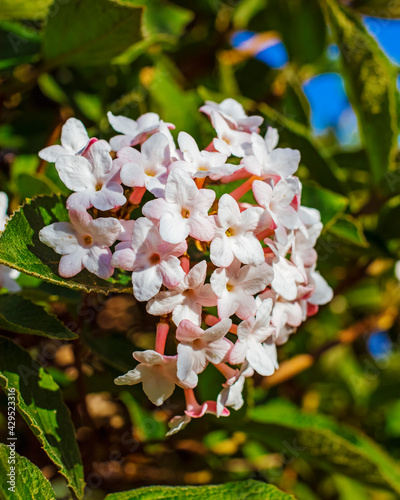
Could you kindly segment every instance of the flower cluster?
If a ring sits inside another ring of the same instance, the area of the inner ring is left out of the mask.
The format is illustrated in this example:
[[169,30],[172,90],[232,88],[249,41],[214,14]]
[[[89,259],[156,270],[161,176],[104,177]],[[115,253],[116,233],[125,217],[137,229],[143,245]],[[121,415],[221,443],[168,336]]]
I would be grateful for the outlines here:
[[[304,320],[317,312],[318,306],[331,300],[333,292],[316,269],[317,254],[314,248],[322,227],[319,211],[301,206],[301,183],[295,175],[301,157],[297,150],[278,148],[278,131],[270,126],[263,138],[258,131],[263,119],[258,116],[247,116],[242,106],[231,98],[219,103],[207,102],[200,110],[209,117],[217,135],[204,151],[188,133],[180,132],[175,143],[170,131],[175,126],[163,122],[157,114],[147,113],[136,121],[109,113],[110,124],[119,134],[109,142],[89,138],[81,122],[71,117],[63,127],[61,145],[48,147],[40,152],[41,158],[54,162],[61,179],[72,192],[67,201],[71,222],[58,222],[42,229],[39,238],[61,255],[59,274],[68,279],[85,268],[102,279],[110,278],[117,267],[132,274],[133,294],[137,300],[146,302],[147,312],[160,318],[157,326],[154,350],[133,352],[137,367],[115,380],[118,385],[142,383],[144,392],[155,405],[161,405],[178,386],[184,389],[186,408],[184,415],[174,417],[170,423],[171,435],[193,419],[211,412],[219,417],[229,415],[228,407],[238,409],[243,405],[242,391],[245,379],[256,372],[263,376],[270,376],[278,367],[276,345],[283,344]],[[199,376],[211,362],[226,378],[215,401],[197,402],[194,392]],[[168,333],[175,336],[176,351],[170,355],[164,354]],[[143,216],[131,221],[129,213],[139,205]],[[225,185],[227,192],[217,200],[215,186]],[[200,250],[203,257],[194,261]],[[142,202],[145,193],[150,201]]]

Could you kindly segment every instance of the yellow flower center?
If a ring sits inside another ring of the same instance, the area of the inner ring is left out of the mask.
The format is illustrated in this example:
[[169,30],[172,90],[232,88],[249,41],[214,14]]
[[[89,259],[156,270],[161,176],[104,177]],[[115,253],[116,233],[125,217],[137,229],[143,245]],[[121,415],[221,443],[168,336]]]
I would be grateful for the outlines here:
[[87,235],[83,237],[84,244],[87,246],[90,246],[93,242],[93,240],[91,236],[89,235]]

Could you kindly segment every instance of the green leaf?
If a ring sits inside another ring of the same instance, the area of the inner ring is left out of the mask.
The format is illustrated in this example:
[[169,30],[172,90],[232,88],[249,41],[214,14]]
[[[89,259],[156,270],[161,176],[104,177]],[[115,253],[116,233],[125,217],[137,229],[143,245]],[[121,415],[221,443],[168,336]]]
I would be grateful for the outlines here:
[[303,413],[290,403],[276,400],[268,404],[253,408],[249,413],[252,422],[246,424],[246,432],[272,448],[282,453],[291,460],[298,457],[303,457],[307,462],[311,461],[325,470],[342,474],[374,487],[388,489],[400,495],[400,471],[398,465],[374,442],[357,430],[337,423],[329,418],[321,415]]
[[185,8],[172,4],[168,4],[163,1],[155,0],[150,0],[146,1],[140,0],[123,0],[127,3],[139,7],[145,7],[142,20],[142,32],[144,39],[128,48],[128,49],[112,60],[113,64],[118,64],[123,65],[130,64],[142,54],[147,52],[151,47],[163,44],[175,44],[183,34],[186,26],[193,18],[193,13]]
[[45,176],[40,174],[35,173],[34,176],[28,173],[24,173],[19,175],[16,179],[17,191],[21,199],[30,198],[39,195],[49,195],[55,193],[59,191],[56,185],[49,179]]
[[0,3],[0,20],[36,20],[45,18],[53,1],[54,0],[2,0]]
[[153,0],[145,2],[141,1],[135,3],[146,7],[143,16],[143,34],[146,38],[152,36],[159,34],[165,34],[170,36],[170,40],[173,41],[182,35],[186,26],[193,18],[193,14],[191,11],[177,5],[170,3],[168,4],[162,1]]
[[178,80],[181,78],[177,69],[173,66],[172,62],[165,57],[161,56],[154,56],[155,65],[149,77],[146,89],[150,96],[153,106],[157,108],[164,121],[174,123],[177,130],[183,130],[196,137],[199,133],[199,124],[202,117],[198,110],[201,103],[199,98],[196,92],[183,90]]
[[350,6],[358,11],[363,14],[374,17],[380,17],[384,19],[384,20],[396,18],[400,18],[400,0],[354,0],[350,4]]
[[299,150],[301,154],[301,164],[305,165],[310,173],[312,179],[317,182],[322,186],[339,193],[345,192],[345,189],[341,181],[339,168],[335,162],[319,144],[317,140],[313,137],[309,129],[302,124],[288,118],[284,116],[266,104],[260,102],[259,109],[265,116],[269,125],[278,127],[280,138],[279,147],[288,147]]
[[350,11],[333,0],[324,0],[326,15],[332,29],[334,39],[341,50],[343,70],[346,82],[346,87],[350,100],[357,115],[362,139],[368,155],[370,168],[375,182],[379,182],[386,171],[395,169],[395,156],[398,148],[397,141],[399,130],[396,104],[397,94],[395,70],[374,39],[370,36],[360,20]]
[[75,431],[68,410],[63,401],[61,392],[50,374],[48,373],[31,358],[28,352],[6,338],[0,338],[0,383],[5,392],[15,388],[17,409],[41,444],[44,450],[66,479],[69,486],[80,499],[83,495],[84,483],[82,462],[75,436]]
[[351,216],[346,214],[341,214],[329,227],[329,232],[335,235],[345,242],[353,244],[365,248],[369,246],[369,245],[364,234],[362,225],[360,221]]
[[247,28],[257,32],[274,31],[278,31],[284,43],[289,55],[289,60],[299,64],[309,64],[315,62],[324,52],[326,45],[326,26],[320,4],[319,0],[300,0],[292,1],[270,0],[266,3],[266,7],[261,11],[254,9],[255,15],[251,23]]
[[[55,495],[48,480],[44,477],[42,473],[34,464],[24,457],[15,452],[10,455],[10,448],[4,444],[0,443],[0,492],[3,500],[51,500],[55,499]],[[7,482],[11,479],[6,475],[10,474],[12,466],[15,473],[15,486]]]
[[166,423],[157,419],[152,411],[146,410],[140,402],[137,402],[131,393],[127,391],[122,391],[119,395],[120,400],[124,403],[129,413],[136,438],[142,442],[151,440],[162,439],[166,436],[167,429]]
[[39,197],[32,200],[28,200],[19,210],[14,213],[8,222],[5,230],[0,238],[0,263],[49,282],[88,292],[95,291],[103,293],[116,292],[130,292],[129,277],[121,273],[115,272],[116,278],[105,281],[84,270],[72,279],[64,279],[58,275],[58,265],[60,258],[53,250],[39,241],[38,234],[43,227],[58,221],[68,221],[68,212],[65,206],[65,198],[59,195]]
[[110,366],[123,373],[132,369],[135,362],[131,354],[136,350],[137,350],[134,344],[125,337],[120,335],[111,333],[104,337],[92,336],[82,332],[82,341],[86,343],[91,350],[101,359]]
[[140,28],[142,9],[138,8],[112,0],[70,0],[61,4],[55,15],[49,18],[43,38],[43,55],[48,67],[52,67],[60,65],[89,66],[108,64],[112,58],[116,56],[141,39],[141,32]]
[[70,340],[78,337],[53,315],[46,312],[44,308],[19,295],[0,295],[0,329],[6,330],[11,332],[34,335],[38,335],[51,338]]
[[325,225],[344,211],[348,204],[348,198],[328,190],[312,184],[303,183],[301,202],[303,206],[315,208],[319,210],[321,214],[321,222]]
[[0,21],[0,69],[5,69],[17,65],[31,62],[37,58],[37,54],[40,49],[40,39],[36,31],[28,28],[21,23],[13,21]]
[[200,498],[207,498],[207,500],[226,500],[230,499],[241,500],[293,500],[292,496],[279,490],[273,485],[253,480],[246,480],[248,481],[227,483],[222,485],[216,485],[193,487],[171,487],[155,486],[124,492],[111,494],[106,497],[106,500],[173,500],[188,499],[197,500]]

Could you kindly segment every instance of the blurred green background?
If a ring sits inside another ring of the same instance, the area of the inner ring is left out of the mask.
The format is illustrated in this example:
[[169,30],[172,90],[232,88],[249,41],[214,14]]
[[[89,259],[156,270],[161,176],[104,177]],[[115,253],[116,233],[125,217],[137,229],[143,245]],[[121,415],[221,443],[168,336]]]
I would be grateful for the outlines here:
[[[166,440],[167,420],[183,411],[179,390],[162,408],[154,409],[138,386],[123,390],[113,384],[114,377],[133,367],[131,351],[152,347],[154,324],[129,294],[106,297],[92,293],[82,299],[81,294],[21,274],[22,296],[45,307],[67,323],[84,316],[84,324],[78,324],[80,339],[69,342],[2,331],[42,364],[61,388],[75,426],[87,485],[85,498],[102,499],[108,493],[150,485],[199,485],[249,479],[271,483],[301,500],[386,500],[400,498],[400,322],[400,269],[394,270],[400,255],[400,172],[398,163],[399,101],[397,85],[400,57],[400,1],[279,0],[201,0],[168,2],[161,0],[2,0],[0,7],[0,188],[10,196],[10,213],[27,198],[66,191],[53,166],[38,159],[37,151],[58,141],[62,124],[72,115],[83,121],[92,136],[107,139],[114,135],[106,117],[107,110],[133,118],[151,110],[176,125],[175,136],[181,129],[193,135],[203,149],[212,140],[213,129],[197,109],[206,100],[238,99],[248,112],[264,115],[263,134],[269,124],[279,129],[280,145],[300,149],[302,160],[298,175],[303,184],[302,205],[319,208],[325,228],[318,244],[319,270],[336,292],[334,300],[309,319],[279,352],[282,370],[268,380],[257,377],[246,386],[246,406],[225,420],[207,416],[192,423],[182,432]],[[33,462],[51,482],[57,499],[70,498],[66,483],[25,422],[17,416],[18,452]],[[200,379],[200,399],[217,397],[219,375],[211,366]],[[6,397],[1,395],[1,435],[6,435]]]

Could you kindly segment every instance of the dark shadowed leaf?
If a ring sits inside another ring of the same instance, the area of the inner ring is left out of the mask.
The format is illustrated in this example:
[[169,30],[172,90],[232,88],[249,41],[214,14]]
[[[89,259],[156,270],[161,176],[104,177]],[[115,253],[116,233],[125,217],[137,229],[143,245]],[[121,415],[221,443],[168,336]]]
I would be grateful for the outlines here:
[[141,21],[142,9],[138,8],[112,0],[72,0],[62,3],[54,16],[50,16],[43,39],[43,55],[48,67],[52,67],[60,65],[89,66],[107,64],[113,58],[141,39]]
[[0,338],[0,383],[5,392],[15,388],[17,409],[41,444],[44,450],[57,467],[62,475],[66,478],[69,486],[80,499],[83,495],[84,482],[82,461],[75,436],[75,431],[68,410],[63,401],[61,392],[50,374],[30,357],[29,353],[7,338]]
[[68,340],[78,337],[53,315],[46,312],[44,308],[19,295],[1,295],[0,300],[0,328],[10,332],[27,334]]

